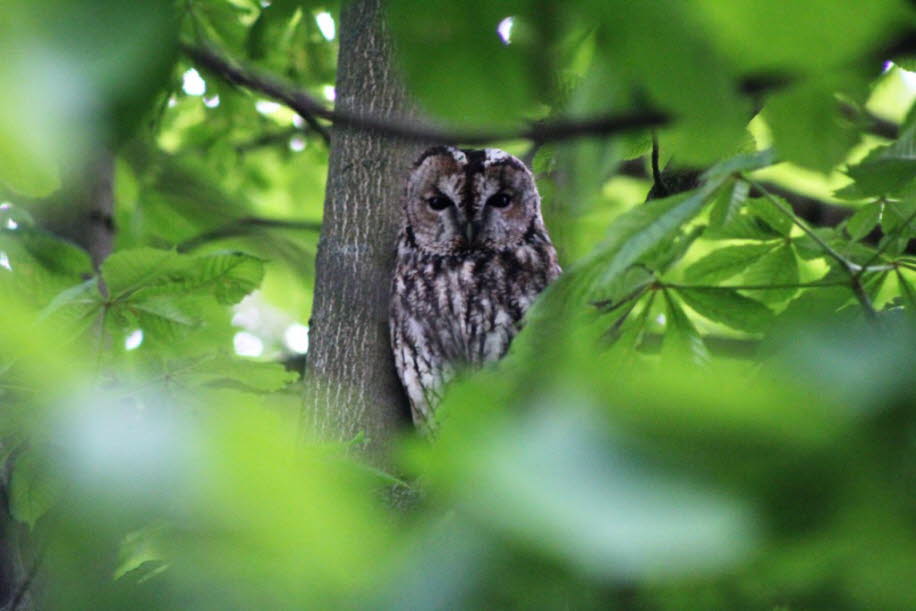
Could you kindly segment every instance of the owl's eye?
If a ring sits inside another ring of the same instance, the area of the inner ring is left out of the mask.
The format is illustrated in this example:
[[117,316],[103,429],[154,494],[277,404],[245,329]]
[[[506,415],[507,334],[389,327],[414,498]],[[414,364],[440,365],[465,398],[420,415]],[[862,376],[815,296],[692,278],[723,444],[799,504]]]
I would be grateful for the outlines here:
[[440,211],[445,209],[452,205],[452,201],[447,197],[440,195],[435,196],[431,197],[427,200],[428,204],[433,210]]
[[492,207],[499,208],[503,208],[507,206],[511,203],[511,198],[508,194],[502,193],[498,193],[491,196],[487,201],[487,205]]

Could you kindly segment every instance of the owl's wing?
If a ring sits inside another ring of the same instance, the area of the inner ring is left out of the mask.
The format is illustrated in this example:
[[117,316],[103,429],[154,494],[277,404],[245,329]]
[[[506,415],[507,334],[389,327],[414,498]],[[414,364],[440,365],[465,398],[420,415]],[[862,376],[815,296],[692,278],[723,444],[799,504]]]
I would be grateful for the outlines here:
[[[432,331],[426,327],[410,308],[409,300],[405,294],[394,292],[390,320],[392,349],[397,372],[410,402],[412,417],[415,424],[421,430],[430,431],[435,429],[434,408],[440,403],[442,389],[446,381],[447,368],[440,348],[431,335]],[[396,278],[394,291],[397,291],[398,283]]]

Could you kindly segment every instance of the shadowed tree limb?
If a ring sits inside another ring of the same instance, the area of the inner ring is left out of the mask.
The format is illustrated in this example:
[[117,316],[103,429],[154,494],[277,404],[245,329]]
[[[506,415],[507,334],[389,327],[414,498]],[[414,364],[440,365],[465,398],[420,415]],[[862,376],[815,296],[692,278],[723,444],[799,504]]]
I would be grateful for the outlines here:
[[299,221],[253,217],[243,217],[184,241],[177,245],[176,249],[180,252],[190,252],[208,242],[220,239],[249,235],[254,228],[287,229],[318,232],[321,228],[321,223],[316,221]]
[[497,141],[523,139],[543,143],[561,141],[580,137],[605,135],[659,126],[670,122],[667,114],[654,110],[647,110],[605,115],[581,119],[561,119],[534,123],[519,130],[498,130],[470,132],[456,132],[438,129],[415,121],[410,122],[376,118],[355,112],[328,108],[321,102],[304,92],[272,75],[242,66],[208,47],[183,44],[182,51],[199,66],[237,85],[259,92],[284,104],[298,113],[309,123],[310,116],[313,122],[316,117],[353,128],[369,130],[406,140],[439,143],[461,143],[479,145]]
[[[236,85],[253,90],[284,104],[298,113],[326,142],[330,142],[330,135],[325,126],[318,122],[318,118],[354,128],[372,130],[382,134],[407,140],[451,144],[481,145],[498,141],[525,139],[541,144],[591,136],[604,136],[633,130],[660,127],[671,122],[670,116],[662,111],[650,108],[578,119],[555,119],[532,123],[520,129],[500,129],[463,132],[443,130],[416,122],[396,121],[338,109],[330,109],[325,104],[277,76],[242,65],[210,47],[183,43],[180,49],[197,65]],[[840,110],[848,119],[862,121],[866,132],[886,138],[895,139],[900,131],[898,125],[848,104],[841,104]],[[749,95],[758,96],[781,88],[792,82],[791,78],[750,76],[739,82],[739,90]]]

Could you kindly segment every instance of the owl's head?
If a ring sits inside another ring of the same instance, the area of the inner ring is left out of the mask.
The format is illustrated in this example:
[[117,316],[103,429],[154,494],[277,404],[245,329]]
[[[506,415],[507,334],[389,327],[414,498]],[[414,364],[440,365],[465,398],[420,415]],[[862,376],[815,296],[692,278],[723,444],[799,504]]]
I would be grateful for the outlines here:
[[531,173],[519,159],[499,149],[463,150],[452,147],[440,146],[428,149],[419,157],[408,179],[405,204],[406,224],[419,248],[430,253],[446,255],[478,251],[500,251],[514,248],[522,244],[528,232],[544,228],[540,211],[540,199]]

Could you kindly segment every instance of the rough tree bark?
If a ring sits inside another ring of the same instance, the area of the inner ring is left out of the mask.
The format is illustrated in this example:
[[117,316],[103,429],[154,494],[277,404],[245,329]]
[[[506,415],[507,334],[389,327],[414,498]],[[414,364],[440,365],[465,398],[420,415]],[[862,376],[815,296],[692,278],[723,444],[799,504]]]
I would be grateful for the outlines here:
[[[386,440],[408,421],[407,403],[396,374],[389,346],[388,314],[389,288],[394,259],[394,246],[400,217],[404,178],[409,166],[423,148],[423,144],[397,140],[368,131],[334,127],[321,235],[317,254],[315,295],[309,335],[310,345],[306,370],[308,389],[304,409],[305,423],[323,437],[344,440],[365,434],[370,455],[382,457]],[[382,0],[356,0],[345,5],[341,14],[336,96],[337,108],[385,119],[410,120],[413,111],[391,60],[391,45],[384,23]]]

